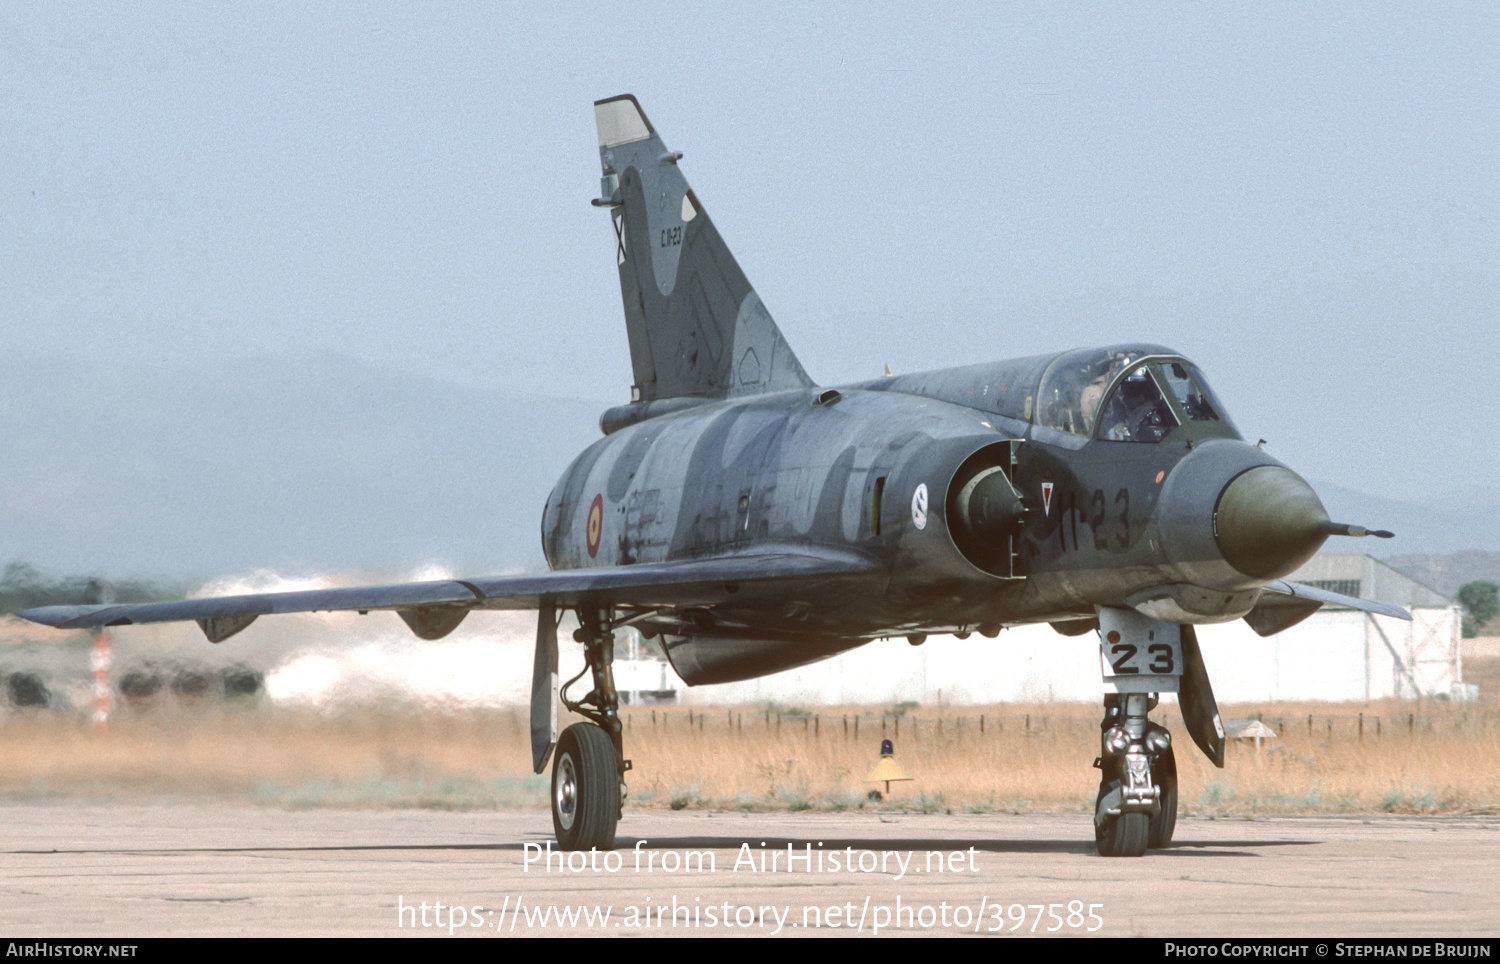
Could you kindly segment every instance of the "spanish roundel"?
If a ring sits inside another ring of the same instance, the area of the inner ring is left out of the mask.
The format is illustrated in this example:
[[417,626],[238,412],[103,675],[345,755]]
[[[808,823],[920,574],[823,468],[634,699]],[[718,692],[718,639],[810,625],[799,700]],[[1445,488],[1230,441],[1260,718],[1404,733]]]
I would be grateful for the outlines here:
[[601,539],[603,510],[602,494],[597,494],[592,503],[587,518],[586,536],[588,553],[591,558],[596,558]]

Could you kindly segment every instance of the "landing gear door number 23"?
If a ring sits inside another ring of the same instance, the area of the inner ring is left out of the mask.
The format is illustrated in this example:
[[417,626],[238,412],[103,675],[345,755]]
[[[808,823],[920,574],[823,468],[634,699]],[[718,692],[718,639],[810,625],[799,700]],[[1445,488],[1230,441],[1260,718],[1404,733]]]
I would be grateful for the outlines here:
[[1158,636],[1154,638],[1103,640],[1101,652],[1103,674],[1106,678],[1149,675],[1158,676],[1179,676],[1183,673],[1180,639]]

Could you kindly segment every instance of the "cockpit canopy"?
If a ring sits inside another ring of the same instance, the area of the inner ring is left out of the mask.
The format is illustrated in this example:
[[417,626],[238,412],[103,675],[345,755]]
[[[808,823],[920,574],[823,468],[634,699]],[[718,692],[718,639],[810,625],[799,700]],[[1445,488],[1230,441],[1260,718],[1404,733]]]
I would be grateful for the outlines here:
[[1036,424],[1078,435],[1112,441],[1135,442],[1159,442],[1181,425],[1195,424],[1200,429],[1219,429],[1211,434],[1239,436],[1198,368],[1169,349],[1152,345],[1133,345],[1071,351],[1056,358],[1047,368],[1038,387],[1035,417]]

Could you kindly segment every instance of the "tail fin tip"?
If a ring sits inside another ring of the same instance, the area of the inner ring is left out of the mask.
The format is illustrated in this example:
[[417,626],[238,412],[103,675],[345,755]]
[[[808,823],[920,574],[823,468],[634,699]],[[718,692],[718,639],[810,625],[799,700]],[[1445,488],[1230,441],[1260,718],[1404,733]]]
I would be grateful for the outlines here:
[[607,149],[649,138],[655,131],[633,94],[623,94],[594,102],[594,108],[600,148]]

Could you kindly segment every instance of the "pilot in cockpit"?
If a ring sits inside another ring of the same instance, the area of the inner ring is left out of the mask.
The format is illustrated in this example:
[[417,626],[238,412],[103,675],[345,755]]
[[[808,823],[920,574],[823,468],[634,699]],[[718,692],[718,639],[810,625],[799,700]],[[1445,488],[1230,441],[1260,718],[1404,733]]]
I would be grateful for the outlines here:
[[1142,366],[1131,372],[1122,379],[1104,411],[1100,424],[1102,437],[1114,441],[1159,441],[1178,423],[1146,366]]

